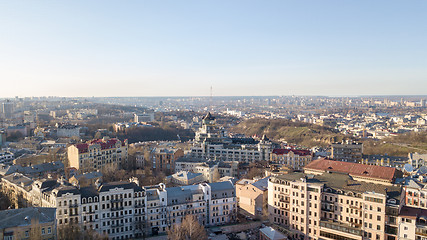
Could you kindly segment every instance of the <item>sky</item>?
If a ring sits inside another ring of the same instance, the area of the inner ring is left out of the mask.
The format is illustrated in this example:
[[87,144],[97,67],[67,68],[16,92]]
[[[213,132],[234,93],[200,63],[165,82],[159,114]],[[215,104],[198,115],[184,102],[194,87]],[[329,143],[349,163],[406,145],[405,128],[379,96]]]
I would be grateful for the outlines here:
[[0,97],[51,96],[101,96],[209,96],[211,85],[213,96],[323,95],[332,96],[377,95],[427,95],[427,1],[364,0],[354,1],[332,0],[257,1],[247,0],[209,0],[94,1],[52,1],[12,1],[0,0]]

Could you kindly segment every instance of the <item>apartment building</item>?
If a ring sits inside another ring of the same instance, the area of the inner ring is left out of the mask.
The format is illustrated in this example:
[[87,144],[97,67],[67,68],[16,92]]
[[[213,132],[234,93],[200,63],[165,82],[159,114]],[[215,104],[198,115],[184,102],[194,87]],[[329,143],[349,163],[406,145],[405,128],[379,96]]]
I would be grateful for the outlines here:
[[78,224],[85,230],[90,229],[108,235],[110,239],[127,239],[142,236],[145,229],[145,190],[132,182],[113,182],[100,185],[97,187],[93,186],[80,188],[56,184],[50,188],[38,187],[33,187],[33,195],[37,196],[34,190],[39,190],[42,197],[42,202],[33,202],[34,205],[39,205],[56,207],[56,218],[58,226],[61,226],[73,223]]
[[391,214],[389,208],[399,206],[400,192],[400,187],[370,183],[356,180],[349,175],[342,173],[324,173],[320,175],[307,174],[298,172],[285,175],[271,177],[268,186],[269,190],[268,195],[270,221],[286,230],[288,235],[296,239],[340,239],[363,240],[367,239],[386,240],[397,239],[397,229],[386,221]]
[[182,172],[178,172],[167,177],[167,182],[170,182],[179,185],[191,185],[201,183],[205,181],[202,173],[197,173],[185,171],[180,171]]
[[209,226],[222,225],[236,220],[237,212],[237,208],[235,188],[233,184],[229,180],[224,182],[218,182],[206,184],[201,184],[202,188],[205,193],[205,196],[207,208],[207,225]]
[[308,150],[286,149],[273,149],[272,153],[271,154],[270,163],[278,165],[283,166],[296,170],[302,170],[304,166],[311,162],[312,160],[312,155],[310,151]]
[[426,165],[427,159],[427,154],[420,154],[416,152],[414,153],[408,153],[408,163],[412,165],[414,169],[417,169],[421,167]]
[[[187,214],[197,215],[200,223],[209,226],[221,225],[234,220],[236,212],[236,198],[234,185],[230,181],[207,184],[192,185],[172,188],[166,188],[164,184],[153,186],[140,187],[134,182],[114,182],[79,188],[74,186],[66,185],[65,181],[46,180],[36,180],[30,185],[17,194],[30,205],[35,206],[56,208],[56,220],[59,227],[71,223],[78,224],[84,229],[90,229],[108,235],[110,239],[126,239],[142,237],[144,235],[155,235],[166,232],[168,228],[181,222],[183,217]],[[18,186],[9,186],[8,189],[17,189]],[[22,180],[15,183],[21,185]]]
[[77,125],[60,124],[56,124],[57,129],[56,130],[56,135],[58,138],[63,137],[69,137],[67,138],[76,137],[80,137],[80,131],[81,127]]
[[30,208],[24,208],[0,211],[0,239],[8,240],[21,239],[30,239],[51,240],[56,239],[56,225],[55,214],[56,212],[54,208],[28,207]]
[[134,122],[152,122],[155,120],[155,116],[154,113],[143,113],[141,114],[134,114]]
[[[11,163],[14,159],[14,154],[10,152],[6,151],[0,151],[0,163],[7,163],[7,164]],[[0,145],[1,147],[1,143]]]
[[179,158],[183,157],[184,153],[182,149],[159,148],[155,148],[152,152],[151,156],[153,165],[153,169],[156,171],[173,172],[175,171],[175,161]]
[[363,143],[356,142],[350,141],[347,140],[346,142],[342,141],[342,142],[333,143],[331,147],[332,147],[332,158],[339,161],[354,162],[360,162],[362,158],[363,152]]
[[275,145],[264,135],[260,141],[258,141],[252,138],[230,138],[225,136],[224,129],[216,125],[216,119],[209,113],[202,119],[202,126],[196,133],[194,143],[191,149],[191,156],[195,158],[207,158],[213,160],[233,161],[244,162],[252,162],[260,160],[269,160],[271,151]]
[[398,217],[399,235],[399,239],[406,240],[412,239],[417,240],[423,240],[427,239],[427,209],[416,208],[405,206],[403,206]]
[[32,179],[20,173],[13,173],[2,178],[0,183],[1,185],[1,190],[15,206],[16,208],[21,207],[28,207],[32,205],[27,199],[31,199],[30,190],[31,192],[33,181]]
[[325,173],[329,172],[344,173],[348,174],[356,180],[365,182],[382,184],[387,185],[392,185],[396,179],[403,176],[403,173],[395,168],[382,166],[370,165],[348,162],[337,161],[325,159],[316,159],[304,167],[304,172],[308,174],[312,174],[316,175]]
[[200,158],[179,158],[175,163],[175,172],[188,171],[186,172],[202,173],[204,180],[210,182],[214,182],[223,177],[234,177],[239,178],[239,162],[235,161],[223,161],[207,160]]
[[269,177],[261,179],[256,180],[246,179],[239,180],[236,184],[236,193],[238,205],[240,210],[243,210],[243,213],[250,215],[254,217],[262,217],[267,210],[268,198],[268,181]]
[[117,167],[119,167],[122,163],[126,163],[128,159],[128,144],[127,140],[121,141],[115,138],[111,139],[107,137],[102,138],[104,139],[97,139],[89,141],[85,143],[75,144],[68,147],[67,152],[68,156],[69,166],[76,168],[80,172],[90,172],[100,170],[102,170],[105,166],[110,165]]

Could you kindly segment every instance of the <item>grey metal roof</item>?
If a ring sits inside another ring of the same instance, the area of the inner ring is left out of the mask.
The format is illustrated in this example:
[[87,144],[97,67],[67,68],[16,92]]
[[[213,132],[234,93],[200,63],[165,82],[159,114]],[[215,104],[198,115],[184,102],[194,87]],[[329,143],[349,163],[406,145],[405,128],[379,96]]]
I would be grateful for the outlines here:
[[92,186],[88,186],[90,187],[84,187],[80,189],[80,193],[82,198],[84,198],[98,196],[99,194],[96,188]]
[[13,173],[15,174],[11,174],[4,177],[2,178],[4,179],[19,186],[24,186],[24,187],[32,185],[33,181],[32,179],[22,174],[18,173]]
[[233,184],[229,181],[224,181],[226,182],[219,182],[211,183],[207,184],[210,185],[212,193],[212,199],[216,199],[226,197],[235,197],[235,188]]
[[254,186],[263,191],[267,190],[268,186],[268,181],[270,177],[266,177],[266,178],[261,179],[252,184]]
[[11,227],[22,226],[30,225],[32,219],[38,219],[39,223],[50,223],[48,222],[54,223],[56,214],[56,208],[28,207],[30,208],[25,208],[8,210],[0,211],[0,229],[11,228]]
[[[168,205],[183,204],[193,199],[193,194],[202,194],[203,192],[199,187],[198,185],[189,185],[187,186],[166,188],[167,194]],[[172,200],[176,200],[176,202],[172,203]]]
[[190,180],[202,175],[202,173],[196,173],[185,171],[182,171],[173,175],[175,175],[174,177],[186,178],[184,179],[189,180]]
[[105,183],[100,186],[99,191],[99,192],[103,192],[108,191],[111,189],[117,188],[130,189],[136,189],[134,188],[138,186],[134,183],[132,182],[118,181],[120,182],[115,182]]
[[57,197],[61,197],[63,195],[68,193],[72,193],[72,194],[76,195],[80,194],[80,190],[76,187],[72,186],[62,186],[56,189],[57,193],[56,192],[57,196]]
[[38,174],[46,172],[52,172],[65,169],[64,168],[64,164],[62,162],[58,161],[56,162],[44,163],[27,167],[23,167],[19,165],[10,165],[0,164],[0,175],[4,175],[3,176],[17,172],[29,175],[36,174]]

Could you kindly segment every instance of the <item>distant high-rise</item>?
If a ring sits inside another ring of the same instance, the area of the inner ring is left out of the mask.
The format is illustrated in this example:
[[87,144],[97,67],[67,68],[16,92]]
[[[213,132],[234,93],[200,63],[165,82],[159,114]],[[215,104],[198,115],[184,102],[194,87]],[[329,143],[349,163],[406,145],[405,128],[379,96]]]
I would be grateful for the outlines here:
[[2,103],[2,111],[4,118],[9,119],[13,117],[14,107],[14,103],[9,101],[8,99],[6,102]]

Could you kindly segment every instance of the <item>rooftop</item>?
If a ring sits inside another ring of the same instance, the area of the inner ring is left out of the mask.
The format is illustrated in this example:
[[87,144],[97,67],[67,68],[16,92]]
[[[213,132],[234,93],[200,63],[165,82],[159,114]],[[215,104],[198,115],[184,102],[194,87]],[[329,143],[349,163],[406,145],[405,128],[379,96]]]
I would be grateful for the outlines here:
[[289,149],[273,149],[272,153],[274,154],[281,155],[288,154],[289,152],[293,152],[295,154],[300,156],[304,156],[311,155],[311,152],[309,150],[305,150]]
[[323,159],[316,159],[311,162],[304,167],[305,170],[316,170],[334,172],[347,173],[353,176],[356,176],[372,178],[383,180],[392,181],[395,179],[397,171],[399,171],[394,168],[390,167],[386,167],[374,165],[370,165],[355,163],[338,161]]
[[45,223],[54,222],[56,218],[56,208],[28,207],[30,208],[25,208],[15,209],[0,211],[0,219],[3,219],[0,222],[0,229],[4,229],[14,227],[20,226],[31,225],[31,221],[34,219],[38,219],[39,223]]

